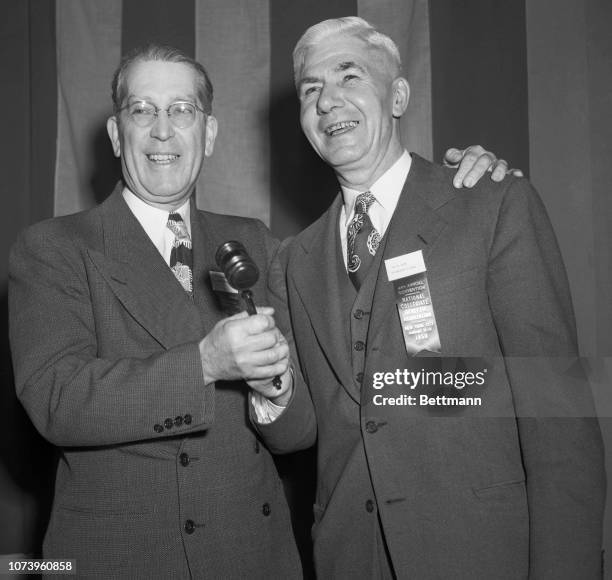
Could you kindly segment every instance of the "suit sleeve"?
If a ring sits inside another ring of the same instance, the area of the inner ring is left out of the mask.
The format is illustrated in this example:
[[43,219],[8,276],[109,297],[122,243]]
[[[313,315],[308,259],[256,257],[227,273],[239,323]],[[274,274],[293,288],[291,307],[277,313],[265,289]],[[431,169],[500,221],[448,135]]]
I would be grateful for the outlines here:
[[286,267],[285,259],[287,247],[291,240],[286,240],[275,252],[269,268],[267,280],[268,296],[271,304],[275,309],[275,318],[277,325],[289,343],[294,372],[294,390],[290,401],[281,415],[272,422],[267,424],[262,424],[252,421],[270,450],[275,453],[288,453],[307,448],[313,445],[316,439],[316,423],[312,401],[298,365],[288,309],[285,275]]
[[602,440],[589,386],[577,355],[576,331],[568,283],[561,255],[549,220],[539,196],[526,180],[512,180],[501,204],[491,246],[487,281],[490,304],[503,352],[513,394],[526,479],[530,525],[530,579],[588,579],[601,578],[601,560],[602,520],[605,495],[605,477]]
[[208,428],[214,419],[214,386],[205,386],[197,343],[188,343],[166,350],[160,349],[147,356],[110,359],[99,358],[94,314],[90,291],[81,253],[67,237],[50,235],[44,227],[37,226],[26,231],[13,247],[10,258],[9,298],[10,334],[17,394],[37,429],[48,440],[58,446],[91,446],[115,444],[171,436]]

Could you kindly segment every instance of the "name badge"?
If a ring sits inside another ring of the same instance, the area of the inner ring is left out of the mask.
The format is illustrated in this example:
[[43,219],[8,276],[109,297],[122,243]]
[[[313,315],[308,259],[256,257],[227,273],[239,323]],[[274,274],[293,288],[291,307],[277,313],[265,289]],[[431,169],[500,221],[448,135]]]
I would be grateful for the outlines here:
[[223,272],[211,270],[209,273],[212,289],[218,300],[221,310],[227,314],[230,315],[236,314],[242,310],[242,306],[239,292],[230,285]]
[[395,291],[397,308],[404,338],[405,345],[408,355],[412,356],[424,350],[437,353],[441,352],[441,345],[428,283],[425,264],[421,250],[386,260],[385,264],[388,280],[393,283]]

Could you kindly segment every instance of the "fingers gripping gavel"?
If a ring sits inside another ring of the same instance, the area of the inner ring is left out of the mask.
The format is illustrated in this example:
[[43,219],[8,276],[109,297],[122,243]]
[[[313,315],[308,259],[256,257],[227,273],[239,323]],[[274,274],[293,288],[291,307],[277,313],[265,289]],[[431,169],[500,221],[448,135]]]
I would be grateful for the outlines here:
[[[259,277],[259,269],[246,250],[242,243],[235,241],[228,241],[221,245],[217,250],[215,258],[217,264],[224,274],[230,286],[239,291],[245,303],[247,312],[250,316],[256,314],[256,309],[250,288],[256,283]],[[281,379],[277,375],[273,380],[273,385],[277,390],[281,390]]]

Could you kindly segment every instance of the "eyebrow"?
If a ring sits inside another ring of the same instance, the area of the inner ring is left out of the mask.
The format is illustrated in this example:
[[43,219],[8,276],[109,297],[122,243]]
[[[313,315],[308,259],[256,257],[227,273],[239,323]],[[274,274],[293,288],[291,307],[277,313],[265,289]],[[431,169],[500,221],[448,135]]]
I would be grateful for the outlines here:
[[305,84],[314,84],[321,81],[322,80],[317,77],[305,77],[299,80],[299,87],[300,87]]
[[367,73],[366,69],[362,66],[358,64],[353,61],[345,61],[340,63],[335,67],[334,72],[340,72],[345,71],[351,69],[356,69],[364,74],[368,74]]
[[[190,94],[183,94],[183,96],[174,96],[170,101],[171,104],[175,102],[191,102],[198,103],[198,99],[196,95]],[[140,101],[145,101],[154,104],[156,100],[151,97],[147,96],[138,96],[133,93],[129,93],[126,98],[126,102],[132,99],[137,102]]]
[[[336,66],[333,70],[335,72],[341,72],[352,69],[355,69],[359,71],[363,74],[367,74],[367,70],[362,66],[358,64],[353,61],[343,61]],[[314,84],[322,82],[320,78],[316,77],[305,77],[300,79],[298,87],[300,87],[306,84]]]

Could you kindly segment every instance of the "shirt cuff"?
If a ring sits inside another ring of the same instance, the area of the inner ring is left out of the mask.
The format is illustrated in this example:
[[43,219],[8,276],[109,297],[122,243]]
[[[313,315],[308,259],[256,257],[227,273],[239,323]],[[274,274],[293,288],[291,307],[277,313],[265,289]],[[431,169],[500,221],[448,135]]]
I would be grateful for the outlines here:
[[254,391],[250,393],[251,403],[255,413],[256,419],[259,424],[270,424],[282,414],[286,407],[277,405],[273,403],[267,398],[257,392]]

